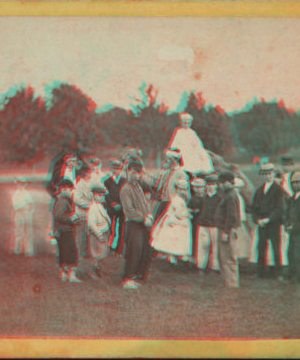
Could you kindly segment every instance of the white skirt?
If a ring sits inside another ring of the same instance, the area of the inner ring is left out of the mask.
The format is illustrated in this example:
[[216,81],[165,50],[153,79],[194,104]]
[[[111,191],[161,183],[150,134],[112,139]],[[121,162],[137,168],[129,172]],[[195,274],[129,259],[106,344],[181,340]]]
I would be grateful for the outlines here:
[[178,256],[183,255],[191,255],[192,251],[192,238],[191,223],[189,219],[186,219],[186,225],[182,225],[174,224],[171,227],[168,222],[172,216],[166,213],[161,219],[154,227],[152,233],[152,240],[151,245],[155,250]]

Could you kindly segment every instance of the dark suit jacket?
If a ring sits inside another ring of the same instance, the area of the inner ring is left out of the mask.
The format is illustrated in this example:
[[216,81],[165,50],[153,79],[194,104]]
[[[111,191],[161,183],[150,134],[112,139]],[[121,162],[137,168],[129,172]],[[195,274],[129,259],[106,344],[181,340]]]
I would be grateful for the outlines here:
[[64,196],[58,196],[55,200],[53,208],[54,226],[54,232],[57,237],[60,233],[64,231],[73,231],[74,225],[71,219],[72,215],[74,214],[74,210],[72,200]]
[[120,177],[120,178],[117,184],[114,179],[111,175],[109,175],[105,178],[104,182],[104,186],[105,185],[109,193],[106,197],[106,201],[108,213],[110,216],[113,215],[118,215],[123,214],[122,210],[118,211],[118,212],[113,209],[113,206],[119,204],[121,205],[120,194],[121,189],[122,187],[126,181],[125,177]]
[[252,204],[251,211],[254,223],[257,223],[259,219],[265,218],[269,218],[270,222],[266,226],[279,225],[283,223],[284,207],[285,207],[284,200],[284,191],[281,186],[274,182],[266,194],[263,193],[264,184],[258,188],[254,194]]

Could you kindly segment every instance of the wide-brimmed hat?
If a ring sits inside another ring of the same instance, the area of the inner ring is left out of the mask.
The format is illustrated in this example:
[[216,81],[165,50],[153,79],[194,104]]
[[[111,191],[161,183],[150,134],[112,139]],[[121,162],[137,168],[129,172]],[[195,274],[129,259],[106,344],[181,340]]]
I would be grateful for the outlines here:
[[228,171],[223,171],[225,172],[221,172],[218,176],[218,182],[221,183],[229,182],[233,184],[234,184],[234,181],[235,177],[233,173]]
[[259,174],[263,175],[264,174],[268,174],[274,171],[275,167],[274,164],[270,163],[265,163],[261,165],[259,170]]

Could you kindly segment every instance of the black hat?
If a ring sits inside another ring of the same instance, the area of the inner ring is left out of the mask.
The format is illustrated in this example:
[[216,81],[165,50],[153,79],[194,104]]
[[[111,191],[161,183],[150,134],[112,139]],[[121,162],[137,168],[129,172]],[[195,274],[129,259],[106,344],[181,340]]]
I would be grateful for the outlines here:
[[206,183],[208,184],[217,183],[218,181],[218,175],[214,174],[212,174],[205,177],[205,179]]
[[98,184],[94,186],[93,186],[91,190],[93,193],[100,194],[104,194],[104,195],[108,194],[108,191],[106,187],[102,184]]
[[290,155],[283,155],[285,156],[281,156],[280,161],[281,165],[292,165],[294,164],[293,157]]
[[138,159],[130,159],[128,162],[127,166],[127,170],[129,170],[133,168],[137,171],[142,171],[143,167],[143,163]]
[[234,180],[235,178],[233,173],[228,171],[223,171],[225,172],[221,172],[218,176],[218,180],[220,183],[231,182],[233,184],[234,184]]
[[73,182],[68,179],[62,178],[57,182],[57,186],[58,188],[63,187],[70,187],[70,188],[74,187]]

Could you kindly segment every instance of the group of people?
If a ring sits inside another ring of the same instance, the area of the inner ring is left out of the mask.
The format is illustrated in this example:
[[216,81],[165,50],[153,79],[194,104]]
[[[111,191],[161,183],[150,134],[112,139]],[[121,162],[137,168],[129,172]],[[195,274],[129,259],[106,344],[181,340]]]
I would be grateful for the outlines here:
[[57,241],[59,274],[62,281],[79,282],[84,280],[79,275],[87,264],[87,272],[91,278],[98,279],[101,274],[101,260],[111,252],[123,257],[122,286],[126,289],[137,289],[146,280],[151,259],[158,256],[165,258],[173,265],[184,262],[189,270],[196,270],[202,277],[208,268],[211,273],[221,273],[225,286],[239,287],[239,259],[244,258],[257,263],[256,277],[268,276],[269,265],[274,265],[274,276],[280,281],[289,280],[300,281],[300,258],[298,232],[300,213],[300,172],[293,172],[285,167],[293,165],[290,157],[283,158],[284,174],[276,173],[272,163],[262,163],[259,169],[263,184],[254,193],[252,200],[245,196],[244,189],[248,185],[246,177],[234,167],[225,164],[216,156],[205,150],[197,134],[190,128],[193,118],[184,112],[180,116],[181,126],[175,130],[168,147],[164,152],[164,157],[160,171],[155,176],[145,171],[141,150],[134,148],[128,149],[120,159],[111,159],[109,163],[110,170],[107,175],[102,172],[100,159],[91,157],[83,161],[72,154],[65,155],[54,166],[48,189],[54,199],[51,208],[53,214],[52,235]]

